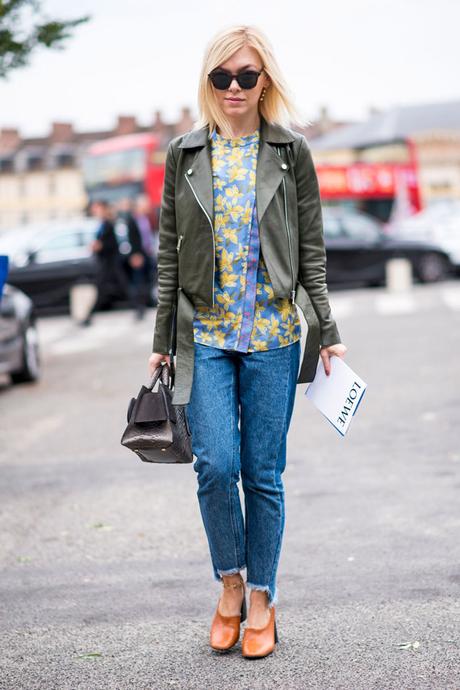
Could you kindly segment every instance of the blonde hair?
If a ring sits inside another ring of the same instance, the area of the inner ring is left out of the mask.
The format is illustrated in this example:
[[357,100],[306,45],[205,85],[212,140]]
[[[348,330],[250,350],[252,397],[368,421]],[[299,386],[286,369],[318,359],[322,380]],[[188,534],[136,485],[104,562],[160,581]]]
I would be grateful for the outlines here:
[[203,61],[198,90],[198,96],[199,118],[192,129],[208,126],[210,137],[217,126],[225,136],[232,137],[230,123],[217,102],[208,74],[231,57],[237,51],[246,45],[256,50],[262,61],[264,70],[271,80],[263,101],[259,103],[259,112],[267,122],[288,127],[292,124],[305,125],[306,121],[299,114],[275,57],[271,45],[264,33],[254,26],[239,25],[230,27],[221,31],[211,40],[206,49]]

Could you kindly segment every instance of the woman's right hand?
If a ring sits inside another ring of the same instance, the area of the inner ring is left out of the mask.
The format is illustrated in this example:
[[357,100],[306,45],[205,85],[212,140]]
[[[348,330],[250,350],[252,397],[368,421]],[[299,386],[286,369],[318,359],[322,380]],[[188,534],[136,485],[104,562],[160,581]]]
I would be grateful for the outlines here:
[[161,363],[162,361],[166,361],[166,362],[170,367],[170,355],[163,354],[154,352],[150,356],[148,361],[149,375],[152,376],[157,368]]

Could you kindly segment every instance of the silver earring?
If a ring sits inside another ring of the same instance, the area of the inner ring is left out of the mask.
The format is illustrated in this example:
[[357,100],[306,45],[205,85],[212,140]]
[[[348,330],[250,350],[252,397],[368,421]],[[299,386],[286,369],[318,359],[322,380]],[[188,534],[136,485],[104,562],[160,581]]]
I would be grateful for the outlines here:
[[261,95],[259,100],[262,102],[263,101],[267,90],[266,87],[263,87]]

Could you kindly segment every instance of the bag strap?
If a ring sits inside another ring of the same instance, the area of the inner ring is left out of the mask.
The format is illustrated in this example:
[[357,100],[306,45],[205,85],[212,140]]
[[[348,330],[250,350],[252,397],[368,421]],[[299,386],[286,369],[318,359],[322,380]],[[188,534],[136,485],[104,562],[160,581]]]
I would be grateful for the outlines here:
[[175,386],[174,385],[175,379],[175,370],[174,357],[176,353],[177,341],[177,302],[174,302],[172,309],[172,317],[171,326],[169,347],[170,365],[171,387]]
[[170,378],[171,380],[170,368],[166,362],[162,362],[157,366],[147,387],[148,389],[153,390],[154,387],[159,378],[161,377],[161,382],[170,388]]

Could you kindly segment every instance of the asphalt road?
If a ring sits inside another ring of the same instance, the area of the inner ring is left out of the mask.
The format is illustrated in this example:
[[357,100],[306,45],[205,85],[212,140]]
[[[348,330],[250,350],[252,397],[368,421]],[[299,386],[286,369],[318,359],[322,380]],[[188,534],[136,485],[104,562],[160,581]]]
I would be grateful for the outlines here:
[[278,624],[280,641],[275,653],[263,660],[242,659],[240,644],[223,656],[208,648],[208,630],[220,589],[212,575],[196,494],[196,476],[191,466],[148,466],[120,445],[127,404],[146,380],[155,311],[141,324],[128,312],[99,314],[92,329],[78,329],[62,316],[42,320],[40,330],[45,365],[40,385],[0,386],[0,558],[1,564],[0,689],[106,690],[111,689],[258,690],[263,688],[337,690],[460,690],[460,454],[459,431],[460,391],[460,283],[452,281],[438,286],[416,286],[408,297],[388,296],[382,288],[331,293],[332,308],[348,351],[346,360],[368,384],[368,391],[346,437],[342,438],[304,396],[307,385],[299,385],[288,445],[288,464],[284,475],[287,505],[286,530],[279,570]]

